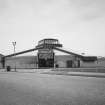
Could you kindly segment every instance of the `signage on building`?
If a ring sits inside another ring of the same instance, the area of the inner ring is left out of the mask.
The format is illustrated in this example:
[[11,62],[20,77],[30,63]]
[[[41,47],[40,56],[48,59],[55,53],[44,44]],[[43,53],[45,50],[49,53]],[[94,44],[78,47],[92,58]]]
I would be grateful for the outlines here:
[[40,49],[39,48],[38,53],[53,53],[53,50],[51,49]]
[[53,53],[39,53],[39,58],[42,59],[53,59],[54,55]]

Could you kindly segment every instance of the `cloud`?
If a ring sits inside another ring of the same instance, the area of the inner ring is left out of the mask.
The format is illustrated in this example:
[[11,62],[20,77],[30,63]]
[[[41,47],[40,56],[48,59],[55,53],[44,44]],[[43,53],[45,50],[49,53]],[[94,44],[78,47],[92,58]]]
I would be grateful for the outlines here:
[[79,19],[83,20],[84,21],[89,21],[97,19],[102,17],[105,16],[105,4],[104,6],[105,2],[104,0],[77,0],[79,1],[75,0],[73,1],[75,2],[71,2],[75,5],[74,7]]
[[[100,34],[100,32],[103,36],[105,32],[104,30],[105,24],[104,26],[105,18],[104,20],[105,12],[105,6],[104,8],[105,1],[103,0],[0,0],[0,34],[2,37],[0,40],[0,48],[4,48],[5,50],[8,43],[9,43],[15,39],[16,39],[17,43],[18,43],[19,49],[26,47],[25,49],[30,48],[31,45],[33,40],[37,41],[42,38],[47,37],[52,37],[61,38],[62,42],[69,47],[80,48],[80,46],[84,48],[89,48],[93,40],[94,40],[95,43],[93,47],[94,47],[96,43],[96,49],[97,49],[97,40],[99,40]],[[5,41],[5,45],[2,47],[2,43],[4,43]],[[100,40],[105,38],[103,38],[101,36]],[[90,45],[88,47],[88,43],[89,41]],[[100,45],[98,45],[99,47],[98,48],[101,48]]]

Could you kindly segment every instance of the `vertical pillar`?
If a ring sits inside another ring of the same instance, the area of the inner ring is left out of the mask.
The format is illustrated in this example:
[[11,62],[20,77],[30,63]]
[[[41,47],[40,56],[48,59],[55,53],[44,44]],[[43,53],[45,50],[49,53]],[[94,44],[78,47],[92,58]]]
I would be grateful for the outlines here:
[[5,58],[4,57],[0,58],[2,59],[1,62],[2,60],[1,64],[2,62],[2,67],[5,68]]

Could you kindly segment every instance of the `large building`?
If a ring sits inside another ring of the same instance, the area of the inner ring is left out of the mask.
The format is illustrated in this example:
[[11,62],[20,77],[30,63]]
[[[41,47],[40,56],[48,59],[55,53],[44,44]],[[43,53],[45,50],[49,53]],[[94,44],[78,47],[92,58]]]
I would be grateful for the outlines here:
[[[80,61],[80,67],[77,66],[77,62],[75,61],[74,60],[73,56],[67,55],[57,55],[59,56],[55,56],[54,62],[54,66],[58,68],[88,68],[86,67],[90,68],[93,67],[91,68],[101,67],[105,67],[105,59],[99,59],[96,61],[92,62],[88,62]],[[12,68],[16,68],[14,67],[18,68],[22,68],[27,69],[25,68],[29,69],[28,68],[32,69],[35,68],[39,68],[38,65],[37,56],[21,56],[17,57],[11,57],[7,59],[6,58],[5,67],[10,66]],[[53,68],[51,67],[42,67],[45,68]],[[0,64],[0,68],[2,68],[2,64]]]
[[[13,54],[7,55],[6,56],[0,55],[0,68],[6,67],[9,66],[12,68],[56,68],[54,67],[59,68],[78,68],[82,67],[80,68],[87,67],[105,67],[105,63],[104,60],[98,60],[97,57],[93,56],[85,56],[78,54],[77,54],[73,52],[67,51],[63,49],[62,48],[62,43],[61,45],[57,39],[44,39],[40,41],[39,41],[37,46],[33,49],[31,49],[24,51]],[[33,56],[22,56],[16,57],[16,55],[18,55],[29,52],[33,51],[37,50],[38,50],[38,51],[37,55]],[[61,51],[62,52],[66,54],[67,55],[55,55],[55,50]]]

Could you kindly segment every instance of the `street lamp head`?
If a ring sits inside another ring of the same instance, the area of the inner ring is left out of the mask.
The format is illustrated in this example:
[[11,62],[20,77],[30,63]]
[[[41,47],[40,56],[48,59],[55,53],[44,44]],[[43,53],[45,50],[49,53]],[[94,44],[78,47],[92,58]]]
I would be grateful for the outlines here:
[[17,45],[16,44],[16,42],[12,42],[13,46]]

